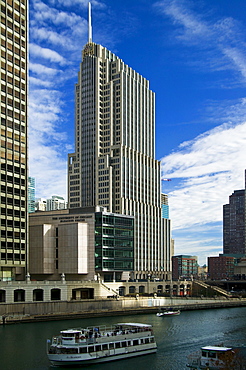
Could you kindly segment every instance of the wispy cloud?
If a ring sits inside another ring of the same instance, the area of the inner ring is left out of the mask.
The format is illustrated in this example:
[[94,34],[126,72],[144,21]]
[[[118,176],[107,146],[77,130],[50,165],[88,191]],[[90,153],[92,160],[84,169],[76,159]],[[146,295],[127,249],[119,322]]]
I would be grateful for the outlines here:
[[30,63],[29,66],[29,70],[34,73],[37,74],[44,75],[55,76],[58,72],[59,74],[59,70],[45,66],[41,64],[35,63]]
[[66,159],[67,149],[66,145],[67,133],[61,131],[61,119],[62,105],[60,104],[61,100],[61,92],[54,90],[40,89],[36,90],[32,89],[32,95],[29,106],[30,125],[29,132],[29,141],[30,159],[31,175],[36,178],[37,188],[38,188],[37,197],[50,197],[54,191],[54,178],[56,185],[57,193],[66,197]]
[[47,48],[43,48],[40,46],[36,44],[32,44],[32,42],[29,46],[30,53],[32,58],[38,57],[39,58],[43,58],[52,62],[58,63],[62,65],[66,64],[66,61],[60,54],[53,50]]
[[[226,125],[222,125],[200,136],[189,142],[183,143],[178,150],[162,159],[162,170],[166,177],[178,180],[177,188],[170,192],[169,196],[172,214],[174,215],[173,220],[173,224],[174,228],[184,228],[196,224],[204,224],[212,221],[215,222],[222,220],[222,205],[227,203],[229,195],[238,187],[244,188],[244,172],[246,153],[246,122],[234,126]],[[185,209],[185,218],[183,213]]]
[[199,263],[202,264],[207,263],[207,257],[214,256],[218,256],[222,251],[222,225],[221,221],[216,223],[210,223],[203,225],[196,225],[189,228],[189,233],[185,230],[175,230],[175,254],[187,254],[192,255],[199,256]]
[[[206,100],[200,110],[201,117],[200,121],[213,124],[215,128],[204,133],[189,141],[185,141],[169,155],[162,159],[162,169],[164,177],[172,178],[172,188],[169,194],[170,211],[172,220],[177,253],[186,250],[190,253],[201,255],[204,263],[207,255],[222,253],[222,234],[223,204],[228,203],[229,196],[235,189],[244,189],[244,175],[246,152],[246,101],[244,96],[233,100],[224,100],[223,94],[218,93],[222,100]],[[214,13],[212,17],[213,9],[206,7],[206,3],[189,0],[160,0],[155,5],[156,9],[167,19],[171,20],[173,26],[172,41],[180,45],[186,56],[182,61],[202,73],[226,72],[226,74],[214,74],[215,78],[211,83],[213,88],[222,91],[245,85],[246,79],[245,32],[241,23],[231,17],[218,18]]]
[[[244,189],[244,175],[246,152],[246,121],[239,124],[224,124],[219,126],[214,129],[203,134],[191,141],[182,143],[178,149],[171,154],[163,158],[161,166],[164,176],[172,179],[173,183],[173,189],[169,192],[170,216],[172,220],[176,248],[175,249],[176,253],[181,250],[187,250],[189,255],[193,249],[202,258],[205,263],[205,254],[201,249],[205,247],[208,253],[211,247],[218,252],[213,254],[216,255],[222,252],[222,236],[223,204],[228,203],[229,195],[235,190]],[[201,226],[203,229],[203,233],[198,230]],[[195,248],[191,247],[194,242]],[[218,231],[218,224],[221,226]],[[207,256],[212,255],[207,253]]]
[[[181,0],[161,0],[154,5],[160,12],[160,13],[171,19],[175,28],[175,35],[177,42],[182,43],[193,48],[193,52],[192,56],[197,52],[203,51],[203,56],[199,59],[199,63],[195,64],[200,68],[205,67],[211,71],[226,70],[236,70],[241,77],[241,82],[245,83],[246,77],[245,70],[246,72],[245,43],[245,33],[239,22],[230,17],[212,21],[207,11],[202,14],[197,9],[199,3],[193,1]],[[195,65],[193,60],[192,65]],[[187,61],[189,64],[189,57]]]

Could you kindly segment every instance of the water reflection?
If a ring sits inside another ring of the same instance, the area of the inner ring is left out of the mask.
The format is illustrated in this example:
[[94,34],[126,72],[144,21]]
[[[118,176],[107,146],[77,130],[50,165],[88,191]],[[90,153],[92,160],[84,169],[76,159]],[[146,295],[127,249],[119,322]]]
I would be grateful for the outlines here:
[[201,346],[219,344],[240,346],[246,343],[246,323],[245,318],[246,308],[228,308],[224,309],[217,309],[193,311],[183,311],[180,316],[166,317],[158,317],[154,314],[114,317],[60,321],[30,324],[19,324],[0,326],[0,332],[1,344],[0,348],[1,368],[5,370],[42,370],[55,369],[50,366],[46,356],[46,339],[58,334],[60,330],[75,327],[107,325],[111,325],[119,322],[141,322],[153,325],[158,346],[158,350],[156,354],[125,360],[103,364],[94,365],[83,368],[93,370],[114,370],[116,365],[118,370],[135,370],[140,367],[143,370],[158,370],[162,369],[175,370],[181,370],[186,369],[186,363],[187,355],[200,349]]

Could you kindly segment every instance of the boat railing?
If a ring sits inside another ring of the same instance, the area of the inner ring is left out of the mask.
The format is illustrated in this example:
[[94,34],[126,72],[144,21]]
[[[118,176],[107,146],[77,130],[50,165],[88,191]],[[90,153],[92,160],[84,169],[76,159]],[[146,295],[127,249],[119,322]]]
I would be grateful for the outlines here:
[[141,337],[146,336],[152,336],[153,332],[151,327],[119,327],[116,326],[108,328],[104,327],[102,332],[99,327],[87,330],[89,328],[81,330],[81,335],[78,337],[74,335],[70,337],[63,337],[62,334],[53,338],[52,343],[54,345],[60,345],[73,346],[74,344],[85,345],[97,343],[103,340],[110,341],[114,338],[123,336],[127,335],[129,338],[136,334]]
[[188,362],[187,366],[192,366],[199,365],[200,363],[200,352],[197,352],[193,353],[188,356],[187,355]]

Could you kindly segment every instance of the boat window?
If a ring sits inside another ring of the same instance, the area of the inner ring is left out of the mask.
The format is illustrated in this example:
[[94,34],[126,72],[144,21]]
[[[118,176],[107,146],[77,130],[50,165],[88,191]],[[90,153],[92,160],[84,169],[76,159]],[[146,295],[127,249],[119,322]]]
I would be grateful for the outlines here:
[[206,351],[202,351],[202,357],[207,357],[207,352]]
[[95,347],[96,351],[101,351],[101,345],[96,345]]
[[128,346],[131,346],[131,341],[126,342],[128,343]]
[[114,349],[114,343],[109,343],[109,349]]
[[145,338],[145,343],[149,343],[149,338]]
[[68,354],[74,354],[78,353],[78,349],[76,348],[61,348],[61,353]]
[[73,337],[64,337],[63,335],[62,339],[67,341],[72,340],[75,338]]
[[154,343],[155,342],[154,337],[151,337],[150,340],[151,343]]
[[80,347],[79,350],[80,353],[87,353],[87,347]]
[[127,347],[127,342],[123,342],[121,343],[122,347]]
[[216,353],[210,352],[208,354],[209,359],[210,358],[216,358]]
[[142,339],[140,340],[141,344],[144,344],[146,342],[144,341],[146,340]]
[[133,345],[138,345],[139,344],[138,340],[133,340]]
[[90,346],[89,345],[88,350],[89,353],[94,352],[94,346]]
[[102,344],[102,350],[108,350],[108,345],[106,344]]
[[120,343],[121,344],[120,342],[116,342],[115,344],[115,348],[120,348],[121,347]]

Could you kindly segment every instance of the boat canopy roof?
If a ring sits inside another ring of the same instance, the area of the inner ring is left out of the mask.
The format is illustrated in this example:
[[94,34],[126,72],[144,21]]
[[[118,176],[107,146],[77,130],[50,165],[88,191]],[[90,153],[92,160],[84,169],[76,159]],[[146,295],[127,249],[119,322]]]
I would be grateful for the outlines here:
[[65,330],[63,330],[62,329],[61,334],[74,334],[79,333],[82,331],[79,329],[69,329]]
[[132,326],[141,328],[146,327],[151,327],[153,326],[149,324],[137,323],[117,323],[116,326]]
[[207,351],[216,351],[220,352],[232,350],[232,348],[231,347],[215,346],[204,346],[206,347],[202,347],[201,349]]

